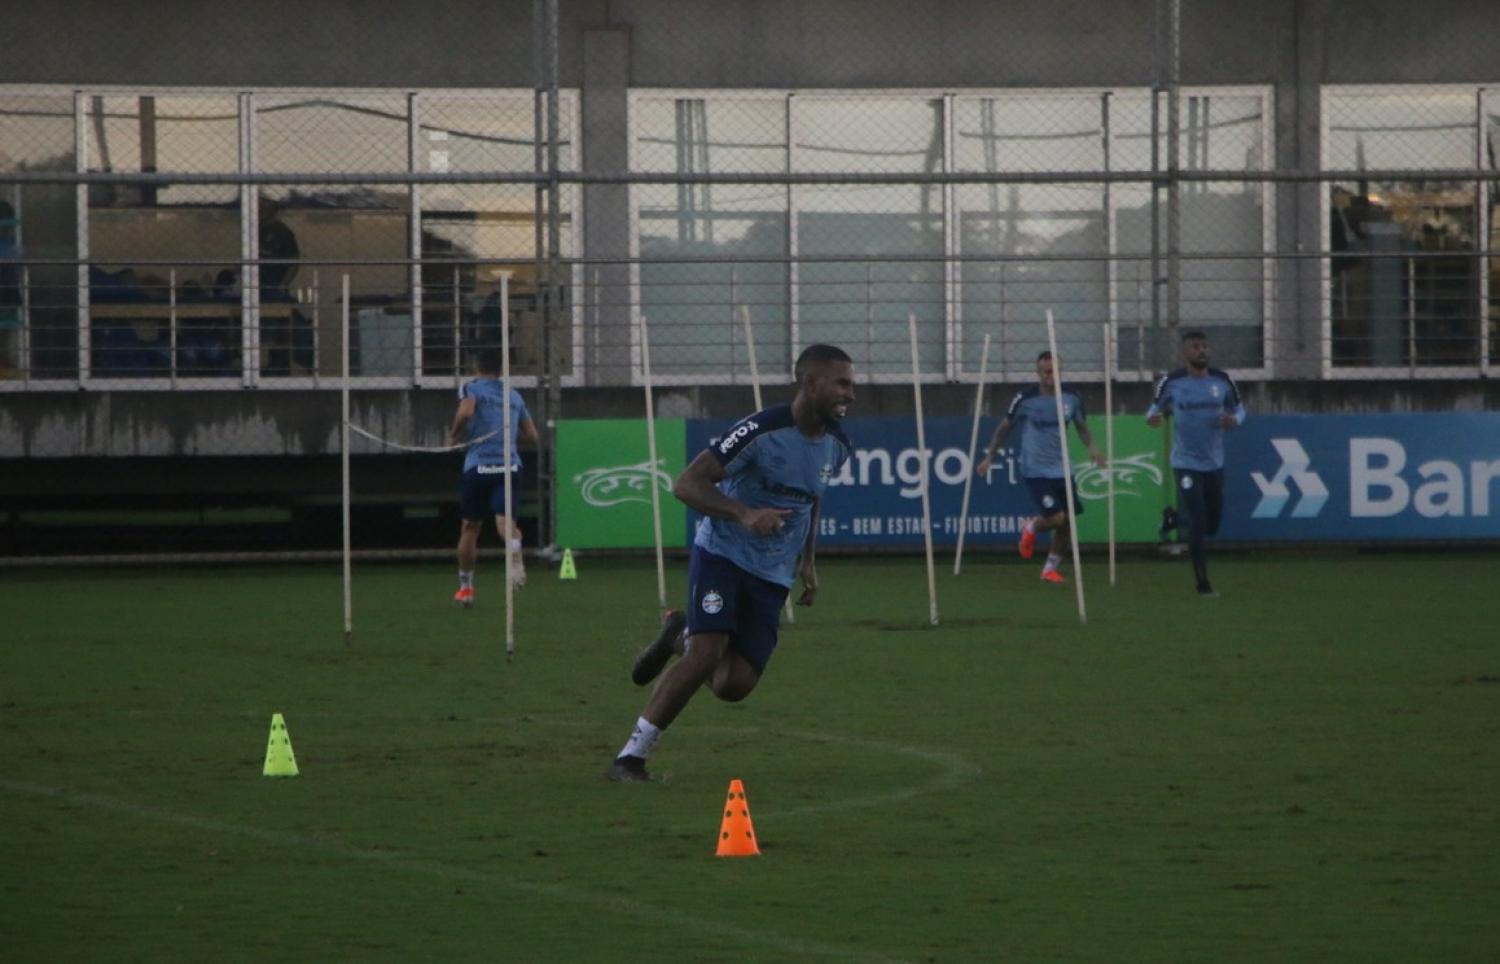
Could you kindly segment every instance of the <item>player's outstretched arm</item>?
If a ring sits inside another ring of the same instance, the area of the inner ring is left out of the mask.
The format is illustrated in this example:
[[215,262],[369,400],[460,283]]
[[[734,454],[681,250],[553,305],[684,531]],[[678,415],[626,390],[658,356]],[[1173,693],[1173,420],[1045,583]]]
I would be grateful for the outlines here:
[[679,477],[674,487],[674,496],[698,512],[717,518],[737,522],[759,535],[769,535],[783,528],[785,516],[792,510],[767,508],[753,509],[724,495],[716,485],[728,475],[725,468],[709,451],[700,453]]
[[1079,438],[1085,445],[1095,466],[1102,468],[1105,463],[1105,457],[1097,448],[1085,421],[1080,420],[1075,423],[1076,430]]
[[450,444],[455,445],[462,444],[468,440],[469,426],[476,411],[476,401],[473,396],[462,398],[459,404],[450,429]]
[[818,582],[815,563],[815,549],[821,506],[821,499],[814,501],[810,516],[810,526],[801,553],[799,564],[799,576],[803,583],[803,590],[798,600],[798,605],[809,606],[814,604],[818,588]]
[[1003,418],[995,430],[988,445],[985,456],[976,464],[975,469],[976,474],[982,477],[987,475],[992,465],[994,457],[1009,435],[1013,428],[1013,424],[1009,416]]

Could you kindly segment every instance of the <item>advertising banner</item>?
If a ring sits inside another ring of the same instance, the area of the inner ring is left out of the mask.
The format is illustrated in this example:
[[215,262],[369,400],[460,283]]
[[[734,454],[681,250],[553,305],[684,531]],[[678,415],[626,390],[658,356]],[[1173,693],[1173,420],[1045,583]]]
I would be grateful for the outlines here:
[[[825,493],[818,544],[846,546],[920,546],[923,540],[920,489],[922,460],[917,449],[915,420],[910,416],[848,418],[842,425],[856,451]],[[1155,541],[1163,499],[1164,461],[1161,434],[1146,427],[1141,417],[1117,417],[1115,465],[1118,541]],[[1014,435],[999,452],[986,478],[974,478],[970,501],[965,544],[1014,544],[1023,519],[1037,513],[1017,466],[1019,437]],[[958,539],[964,479],[973,470],[968,448],[972,419],[960,416],[927,418],[925,428],[930,453],[930,492],[935,545],[953,545]],[[1074,440],[1071,448],[1083,506],[1080,534],[1085,541],[1106,539],[1106,473],[1088,463],[1085,449]],[[686,442],[694,455],[733,423],[732,419],[688,421]],[[982,452],[999,418],[982,419],[979,444]],[[1094,416],[1088,423],[1102,452],[1104,418]]]
[[[1220,542],[1500,539],[1500,412],[1476,413],[1254,416],[1225,437],[1225,502]],[[658,467],[648,472],[644,420],[567,421],[559,425],[559,539],[571,547],[649,547],[652,543],[648,482],[653,476],[661,494],[665,545],[687,546],[697,520],[671,496],[672,484],[684,465],[734,420],[658,420]],[[819,535],[820,545],[918,547],[922,544],[921,471],[914,420],[909,416],[848,418],[843,426],[855,449],[853,457],[833,479],[825,497]],[[1122,543],[1156,541],[1162,506],[1176,500],[1167,455],[1171,427],[1153,431],[1140,416],[1116,416],[1115,429],[1116,538]],[[1022,520],[1037,513],[1018,470],[1018,437],[1011,437],[985,478],[975,478],[969,507],[967,545],[1014,544]],[[957,540],[964,479],[972,470],[968,446],[970,418],[959,416],[927,419],[934,544],[951,547]],[[1069,433],[1081,503],[1080,539],[1097,544],[1106,539],[1108,474],[1090,464],[1083,446]],[[1096,443],[1103,450],[1105,418],[1096,415],[1088,421]],[[982,419],[979,445],[985,445],[999,418]]]
[[650,484],[657,485],[661,505],[664,546],[681,546],[687,543],[684,506],[672,496],[673,483],[685,466],[685,424],[683,419],[658,419],[656,425],[658,463],[650,466],[645,419],[611,419],[607,420],[565,420],[557,424],[558,541],[568,548],[650,547],[654,545]]
[[1342,541],[1500,539],[1500,412],[1419,414],[1255,416],[1225,437],[1225,509],[1219,539],[1258,541],[1281,540]]

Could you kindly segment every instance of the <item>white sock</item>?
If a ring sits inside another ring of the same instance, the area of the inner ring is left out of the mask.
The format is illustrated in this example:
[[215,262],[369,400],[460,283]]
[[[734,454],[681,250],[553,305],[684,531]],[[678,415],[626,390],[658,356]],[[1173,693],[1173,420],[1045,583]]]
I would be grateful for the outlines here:
[[474,572],[472,570],[467,571],[459,570],[459,578],[460,588],[472,588]]
[[661,735],[661,730],[641,716],[637,721],[631,736],[618,755],[646,758]]
[[509,547],[512,552],[520,553],[522,549],[522,540],[517,538],[509,539]]
[[1061,555],[1049,554],[1046,559],[1043,572],[1054,571],[1058,569],[1062,560]]

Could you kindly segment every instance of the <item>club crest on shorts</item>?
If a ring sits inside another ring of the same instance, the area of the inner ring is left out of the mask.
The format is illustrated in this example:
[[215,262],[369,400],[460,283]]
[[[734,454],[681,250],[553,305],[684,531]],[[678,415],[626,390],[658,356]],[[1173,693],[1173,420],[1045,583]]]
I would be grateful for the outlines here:
[[1042,501],[1043,507],[1047,509],[1051,509],[1055,506],[1056,502],[1055,498],[1052,495],[1048,494],[1043,496]]
[[704,612],[710,615],[719,613],[722,609],[724,604],[723,598],[717,591],[711,590],[702,597],[701,606]]
[[1184,475],[1180,480],[1180,487],[1185,490],[1190,490],[1193,485],[1193,480],[1191,476]]

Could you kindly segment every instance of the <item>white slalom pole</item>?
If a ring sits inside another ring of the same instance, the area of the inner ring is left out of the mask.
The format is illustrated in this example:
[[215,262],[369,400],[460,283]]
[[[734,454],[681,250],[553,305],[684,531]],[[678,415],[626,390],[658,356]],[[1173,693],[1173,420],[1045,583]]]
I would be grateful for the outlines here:
[[505,640],[507,661],[513,657],[515,650],[514,619],[514,577],[515,551],[511,549],[511,531],[516,525],[513,515],[513,491],[512,486],[514,463],[511,457],[514,443],[511,425],[511,390],[508,286],[510,275],[505,271],[501,276],[501,322],[502,442],[506,467],[503,479],[503,503],[506,528],[503,538],[505,545]]
[[960,524],[954,562],[954,575],[960,575],[967,516],[974,473],[972,468],[977,450],[977,441],[987,370],[987,359],[991,335],[986,334],[983,340],[981,360],[969,448],[970,458],[970,469],[966,475],[961,507]]
[[748,306],[740,305],[740,313],[745,337],[754,403],[757,412],[763,409],[763,402],[758,371],[757,357]]
[[342,551],[344,630],[344,639],[347,646],[352,642],[352,577],[351,538],[350,417],[349,381],[350,377],[350,276],[346,273],[342,276],[341,399]]
[[1058,420],[1061,451],[1064,473],[1063,481],[1068,515],[1071,523],[1069,527],[1073,560],[1078,612],[1081,624],[1087,623],[1084,595],[1083,576],[1081,568],[1071,466],[1068,450],[1067,425],[1061,390],[1062,361],[1057,349],[1053,311],[1049,308],[1046,312],[1049,346],[1052,357],[1054,373],[1054,395]]
[[[739,311],[744,331],[755,408],[758,413],[764,408],[758,372],[758,365],[749,309],[747,305],[740,305]],[[792,624],[796,623],[794,604],[789,592],[785,605],[785,614],[788,622]]]
[[1111,587],[1116,586],[1116,510],[1113,465],[1114,458],[1112,389],[1114,356],[1113,332],[1110,322],[1103,325],[1104,339],[1104,372],[1107,496],[1109,581]]
[[925,432],[921,390],[915,314],[909,312],[909,329],[919,462],[922,474],[921,493],[923,516],[923,527],[929,599],[929,623],[934,626],[939,625],[939,616],[935,580],[935,571],[931,528],[930,487],[930,466],[929,455],[925,442]]
[[656,478],[658,460],[654,419],[654,403],[647,318],[643,314],[640,318],[639,329],[647,427],[649,474],[653,520],[659,604],[662,611],[666,609],[666,596],[660,499]]

